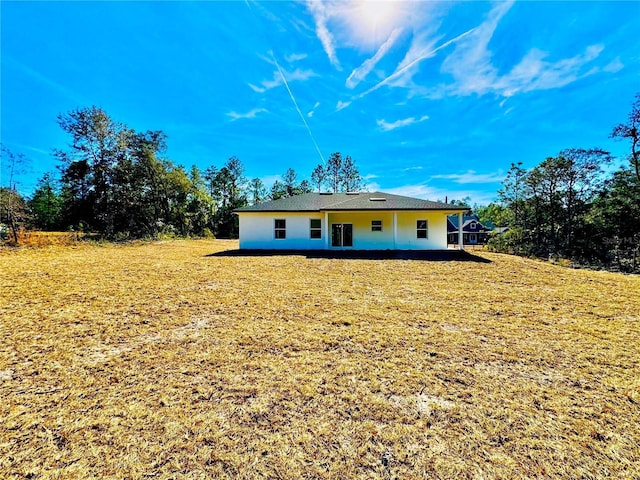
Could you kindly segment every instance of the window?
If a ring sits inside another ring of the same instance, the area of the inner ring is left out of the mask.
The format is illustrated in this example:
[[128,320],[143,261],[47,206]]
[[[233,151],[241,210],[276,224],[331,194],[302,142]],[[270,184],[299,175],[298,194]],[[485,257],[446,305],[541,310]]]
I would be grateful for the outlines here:
[[322,239],[321,221],[320,219],[310,219],[310,238],[313,239]]
[[471,230],[475,230],[477,226],[476,222],[474,222],[472,221],[469,226],[469,227]]
[[417,238],[420,239],[428,239],[428,221],[426,220],[417,220]]
[[275,226],[274,231],[274,235],[275,239],[286,239],[286,220],[284,219],[275,219],[274,224]]
[[371,223],[371,231],[377,231],[381,232],[382,230],[382,221],[380,220],[372,220]]

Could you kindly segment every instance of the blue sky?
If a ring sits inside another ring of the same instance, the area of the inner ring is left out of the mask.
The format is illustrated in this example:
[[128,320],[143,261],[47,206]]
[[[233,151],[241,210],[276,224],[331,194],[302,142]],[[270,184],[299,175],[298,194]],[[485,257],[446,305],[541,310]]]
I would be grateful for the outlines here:
[[431,199],[471,197],[471,202],[485,204],[494,199],[510,163],[521,161],[527,169],[564,148],[602,146],[623,160],[629,146],[607,138],[613,126],[626,118],[636,92],[640,91],[640,2],[317,2],[59,2],[1,1],[1,142],[14,152],[25,154],[32,162],[19,179],[22,192],[31,193],[39,177],[57,166],[50,149],[65,147],[69,140],[56,123],[56,116],[78,107],[100,105],[112,118],[138,130],[163,130],[168,136],[168,157],[184,167],[222,165],[231,155],[241,158],[249,177],[260,177],[269,185],[290,166],[304,179],[317,164],[337,150],[354,158],[370,189]]

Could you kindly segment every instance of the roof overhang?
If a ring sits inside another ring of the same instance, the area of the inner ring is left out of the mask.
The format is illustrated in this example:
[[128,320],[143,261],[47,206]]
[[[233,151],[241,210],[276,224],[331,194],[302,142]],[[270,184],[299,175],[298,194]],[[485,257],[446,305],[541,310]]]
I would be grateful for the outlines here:
[[279,213],[283,214],[288,213],[341,213],[356,212],[360,213],[365,212],[436,212],[446,214],[452,214],[467,211],[468,207],[464,208],[448,209],[431,208],[433,209],[415,208],[374,208],[369,208],[333,209],[303,210],[285,210],[281,209],[275,210],[256,210],[252,211],[242,210],[234,210],[233,213],[238,214],[264,214]]

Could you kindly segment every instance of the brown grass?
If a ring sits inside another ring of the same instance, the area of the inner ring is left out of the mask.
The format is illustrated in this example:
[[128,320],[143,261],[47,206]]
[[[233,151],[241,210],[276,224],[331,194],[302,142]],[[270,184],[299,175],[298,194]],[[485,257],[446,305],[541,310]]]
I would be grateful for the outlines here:
[[573,270],[515,257],[476,251],[492,263],[451,261],[332,259],[297,256],[205,256],[238,246],[231,241],[177,241],[130,245],[83,245],[0,251],[0,478],[367,478],[511,479],[516,478],[640,478],[640,313],[640,278],[609,273]]
[[3,242],[0,240],[0,248],[7,247],[40,248],[45,246],[62,245],[75,245],[80,241],[91,236],[83,232],[77,232],[73,231],[67,232],[51,232],[28,230],[22,228],[17,231],[17,238],[14,237],[11,231],[9,231],[8,239]]

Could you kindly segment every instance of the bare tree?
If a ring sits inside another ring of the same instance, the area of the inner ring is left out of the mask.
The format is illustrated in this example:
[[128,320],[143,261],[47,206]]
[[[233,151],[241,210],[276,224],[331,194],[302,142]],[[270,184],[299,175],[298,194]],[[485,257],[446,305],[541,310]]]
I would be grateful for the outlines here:
[[0,184],[0,224],[5,220],[11,229],[14,241],[18,243],[18,231],[21,223],[27,219],[28,211],[26,203],[17,190],[17,184],[15,177],[20,169],[27,161],[26,157],[22,154],[15,154],[7,148],[3,146],[0,150],[0,172],[2,169],[2,163],[6,163],[9,174],[8,187],[2,187]]

